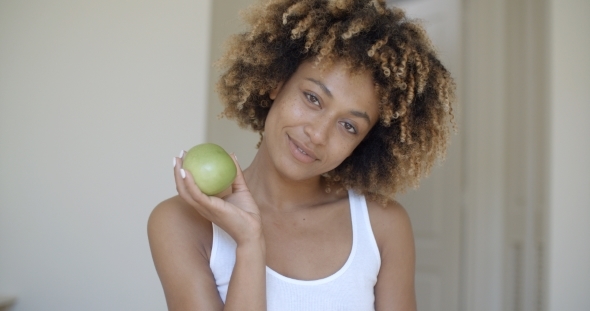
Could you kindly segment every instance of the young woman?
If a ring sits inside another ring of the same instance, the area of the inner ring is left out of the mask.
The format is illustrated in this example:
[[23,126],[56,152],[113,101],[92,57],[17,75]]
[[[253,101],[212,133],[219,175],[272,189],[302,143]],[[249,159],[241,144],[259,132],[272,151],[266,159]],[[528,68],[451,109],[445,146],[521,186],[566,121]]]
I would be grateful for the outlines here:
[[238,174],[230,190],[220,196],[205,196],[195,185],[191,175],[182,169],[183,152],[175,159],[174,174],[179,195],[163,202],[154,209],[148,224],[149,239],[156,268],[161,280],[169,310],[415,310],[414,275],[414,242],[409,218],[403,207],[391,199],[394,194],[416,184],[446,150],[454,91],[453,81],[438,59],[423,29],[405,17],[401,10],[387,8],[383,0],[276,0],[251,9],[247,18],[252,27],[249,31],[233,38],[228,53],[221,62],[226,71],[218,83],[218,91],[226,106],[224,115],[261,134],[258,152],[250,166],[242,172],[236,160]]

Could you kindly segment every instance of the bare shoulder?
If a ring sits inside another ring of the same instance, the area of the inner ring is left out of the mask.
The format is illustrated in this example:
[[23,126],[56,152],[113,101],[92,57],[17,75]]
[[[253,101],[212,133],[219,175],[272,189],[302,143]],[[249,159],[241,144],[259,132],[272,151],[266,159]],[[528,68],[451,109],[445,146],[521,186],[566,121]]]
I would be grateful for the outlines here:
[[399,247],[409,243],[413,244],[413,236],[411,224],[409,216],[406,210],[400,203],[394,200],[389,200],[386,205],[372,201],[367,201],[368,210],[371,224],[375,237],[381,253],[389,246],[397,245]]
[[381,259],[381,265],[375,288],[375,310],[379,311],[384,310],[416,310],[416,304],[414,283],[415,263],[415,250],[413,234],[409,216],[403,206],[397,202],[393,200],[384,205],[374,202],[367,202],[371,224],[379,248]]
[[201,255],[208,257],[211,248],[212,234],[212,226],[210,222],[199,214],[195,209],[178,196],[174,196],[158,204],[151,213],[148,222],[148,236],[151,242],[158,240],[164,239],[165,244],[169,245],[174,242],[189,243],[201,252]]
[[162,202],[155,207],[148,220],[148,235],[150,247],[154,263],[162,284],[169,310],[222,310],[222,303],[216,288],[215,281],[209,266],[212,238],[212,224],[204,218],[191,206],[180,197],[176,196]]
[[198,214],[198,212],[191,206],[178,196],[174,196],[159,203],[154,209],[151,214],[148,222],[148,226],[156,225],[157,226],[163,222],[166,223],[170,221],[186,221],[193,220],[196,222],[206,222],[207,220]]

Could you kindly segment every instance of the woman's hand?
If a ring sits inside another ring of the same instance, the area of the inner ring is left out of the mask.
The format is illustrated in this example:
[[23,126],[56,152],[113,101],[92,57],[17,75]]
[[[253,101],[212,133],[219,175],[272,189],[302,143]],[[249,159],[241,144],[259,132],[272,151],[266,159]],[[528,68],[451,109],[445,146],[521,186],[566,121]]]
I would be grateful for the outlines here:
[[251,194],[245,182],[241,168],[234,154],[232,157],[237,169],[237,175],[231,186],[232,193],[222,198],[204,195],[195,183],[192,174],[188,171],[182,169],[183,159],[185,152],[183,151],[180,158],[175,158],[174,172],[177,191],[182,199],[183,199],[200,213],[204,217],[221,228],[226,232],[235,240],[238,245],[243,245],[253,241],[259,241],[262,237],[262,223],[258,207]]
[[236,253],[236,262],[234,266],[223,310],[266,310],[266,259],[265,243],[262,230],[262,223],[259,210],[245,182],[242,171],[234,154],[232,158],[237,168],[237,175],[231,186],[232,193],[222,198],[204,195],[196,185],[191,173],[182,169],[184,151],[179,158],[175,158],[175,164],[174,171],[177,190],[181,198],[194,208],[200,215],[220,227],[232,237],[237,244]]

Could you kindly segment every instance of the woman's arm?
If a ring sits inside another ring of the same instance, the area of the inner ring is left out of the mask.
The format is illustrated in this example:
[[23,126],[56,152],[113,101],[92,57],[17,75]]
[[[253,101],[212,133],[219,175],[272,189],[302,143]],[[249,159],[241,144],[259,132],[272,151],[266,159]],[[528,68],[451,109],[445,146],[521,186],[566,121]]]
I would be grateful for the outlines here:
[[[238,173],[236,179],[232,185],[232,194],[221,199],[204,195],[196,186],[189,172],[181,172],[182,159],[176,158],[175,177],[179,196],[161,203],[152,213],[148,226],[149,237],[155,264],[163,286],[167,301],[170,310],[266,310],[266,253],[260,218],[257,207],[247,188],[237,161]],[[228,289],[225,307],[221,302],[209,264],[212,235],[211,221],[227,232],[237,242],[236,261]]]
[[415,272],[415,249],[412,229],[409,217],[404,208],[398,202],[392,202],[385,206],[373,203],[369,204],[370,219],[381,255],[381,266],[375,290],[375,307],[377,311],[416,311],[416,302],[414,282]]
[[212,235],[212,224],[201,216],[190,206],[177,196],[160,203],[151,213],[148,223],[148,234],[152,255],[156,269],[163,287],[168,307],[170,311],[185,310],[223,310],[223,304],[216,287],[215,281],[209,265]]

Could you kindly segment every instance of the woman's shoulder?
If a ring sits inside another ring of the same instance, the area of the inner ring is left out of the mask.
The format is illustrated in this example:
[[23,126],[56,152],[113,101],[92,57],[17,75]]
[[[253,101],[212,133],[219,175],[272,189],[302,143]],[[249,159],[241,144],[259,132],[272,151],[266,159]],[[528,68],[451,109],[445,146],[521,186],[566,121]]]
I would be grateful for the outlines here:
[[159,240],[171,247],[175,246],[181,248],[188,246],[196,247],[201,253],[209,258],[212,240],[212,224],[198,213],[195,209],[178,196],[174,196],[161,202],[154,208],[149,217],[148,224],[148,234],[150,241]]
[[148,226],[148,234],[150,247],[154,264],[163,287],[169,309],[173,310],[186,309],[213,310],[222,310],[222,305],[209,264],[212,234],[212,225],[181,198],[176,196],[162,202],[156,206],[149,217]]
[[191,206],[178,195],[163,201],[156,206],[151,213],[149,219],[148,226],[164,226],[172,224],[177,225],[194,225],[200,228],[204,226],[211,227],[211,223],[203,217]]
[[387,250],[393,248],[398,249],[402,248],[408,250],[413,250],[413,234],[409,216],[405,208],[398,202],[394,200],[388,200],[385,204],[371,200],[367,200],[367,205],[371,226],[379,249],[382,255]]

